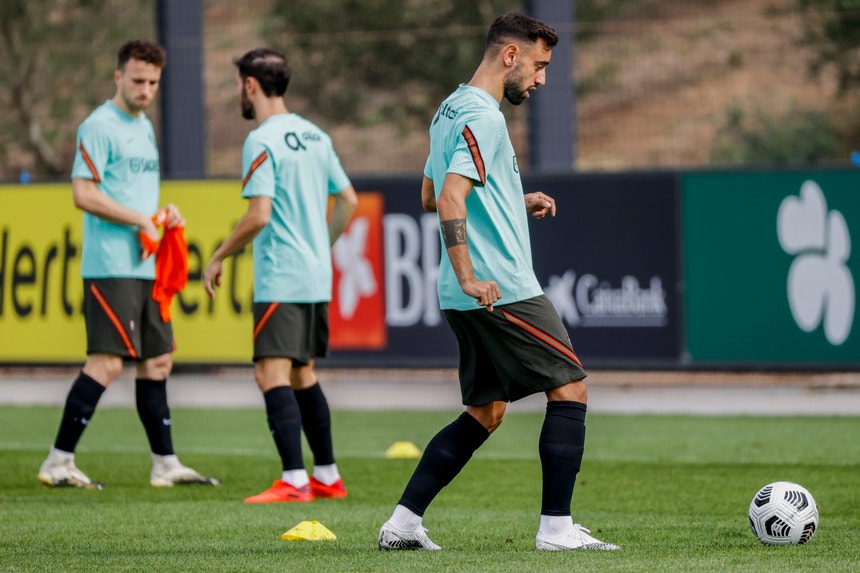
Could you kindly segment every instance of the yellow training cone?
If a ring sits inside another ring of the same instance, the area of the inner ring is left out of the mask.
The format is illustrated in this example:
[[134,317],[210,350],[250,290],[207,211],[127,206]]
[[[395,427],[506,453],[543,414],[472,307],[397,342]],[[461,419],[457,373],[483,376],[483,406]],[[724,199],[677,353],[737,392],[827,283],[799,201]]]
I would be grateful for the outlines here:
[[421,451],[414,443],[406,441],[397,441],[390,446],[386,451],[386,458],[419,458],[421,455]]
[[328,529],[317,521],[303,521],[291,529],[281,535],[281,540],[305,540],[309,541],[330,540],[335,540],[336,536]]

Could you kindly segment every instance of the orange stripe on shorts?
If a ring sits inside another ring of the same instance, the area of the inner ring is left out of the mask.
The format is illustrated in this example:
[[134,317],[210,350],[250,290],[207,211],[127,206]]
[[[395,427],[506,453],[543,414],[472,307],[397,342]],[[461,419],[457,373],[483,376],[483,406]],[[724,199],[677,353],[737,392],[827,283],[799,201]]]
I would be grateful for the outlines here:
[[506,311],[503,311],[503,316],[510,322],[563,354],[581,367],[583,366],[576,354],[572,349],[549,334],[539,329],[533,325],[517,317]]
[[253,336],[255,342],[260,333],[281,303],[272,301],[266,309],[255,326]]
[[116,330],[127,350],[131,358],[137,359],[138,355],[128,334],[126,331],[122,322],[103,295],[94,283],[91,283],[90,290],[96,300]]

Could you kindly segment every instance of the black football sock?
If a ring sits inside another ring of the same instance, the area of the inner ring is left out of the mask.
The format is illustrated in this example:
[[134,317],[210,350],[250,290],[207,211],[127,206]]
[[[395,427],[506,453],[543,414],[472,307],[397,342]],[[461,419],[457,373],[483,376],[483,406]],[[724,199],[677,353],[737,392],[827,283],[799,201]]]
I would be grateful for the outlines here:
[[135,382],[135,391],[137,412],[146,432],[152,453],[159,455],[174,455],[170,412],[167,401],[166,380],[156,380],[137,378]]
[[549,516],[571,516],[571,502],[576,478],[581,466],[584,450],[586,405],[580,402],[568,401],[551,401],[547,403],[546,413],[539,440],[539,450],[543,475],[542,506],[541,514]]
[[301,416],[301,421],[304,433],[314,457],[314,464],[320,466],[335,464],[332,441],[330,408],[319,382],[308,388],[294,391],[295,396]]
[[81,435],[86,428],[105,389],[104,387],[82,371],[74,382],[67,396],[63,414],[54,445],[56,449],[68,452],[74,452]]
[[267,421],[282,462],[283,471],[304,469],[301,444],[301,417],[293,389],[288,386],[278,386],[267,391],[263,394],[266,406]]
[[438,432],[428,444],[399,502],[399,503],[421,517],[433,499],[463,468],[477,449],[486,441],[490,434],[474,417],[464,412],[453,422]]

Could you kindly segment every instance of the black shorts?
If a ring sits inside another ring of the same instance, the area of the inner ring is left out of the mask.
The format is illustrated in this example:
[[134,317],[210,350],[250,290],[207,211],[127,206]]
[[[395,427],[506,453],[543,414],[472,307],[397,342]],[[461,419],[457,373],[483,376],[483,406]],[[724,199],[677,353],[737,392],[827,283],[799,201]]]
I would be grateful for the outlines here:
[[130,359],[144,360],[172,352],[175,348],[171,323],[162,321],[158,303],[151,297],[154,281],[134,278],[97,278],[84,280],[84,309],[87,337],[87,354],[99,353],[119,356]]
[[329,327],[328,322],[328,302],[311,303],[255,302],[253,306],[254,322],[254,361],[263,358],[292,358],[294,363],[303,365],[318,357],[328,356]]
[[459,375],[463,405],[478,406],[494,401],[510,402],[585,378],[586,372],[572,348],[568,334],[557,312],[545,294],[531,299],[494,307],[494,312],[482,308],[468,311],[444,310],[445,315],[457,338],[460,359]]

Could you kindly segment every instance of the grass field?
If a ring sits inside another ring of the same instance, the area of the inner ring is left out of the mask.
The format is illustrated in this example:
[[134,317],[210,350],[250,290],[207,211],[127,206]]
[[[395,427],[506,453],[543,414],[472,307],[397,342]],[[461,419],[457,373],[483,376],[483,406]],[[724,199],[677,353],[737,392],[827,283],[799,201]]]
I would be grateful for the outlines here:
[[[60,414],[59,408],[0,407],[0,571],[290,571],[319,573],[331,571],[440,571],[713,572],[860,571],[860,418],[840,417],[783,418],[590,415],[586,456],[574,496],[574,518],[600,538],[623,546],[620,552],[535,552],[534,543],[540,504],[540,478],[536,447],[541,418],[540,414],[512,414],[456,480],[435,500],[424,519],[432,538],[444,548],[441,552],[383,552],[376,550],[376,533],[396,502],[416,461],[385,459],[384,450],[396,440],[410,440],[423,447],[436,430],[456,416],[458,412],[333,412],[338,462],[350,492],[348,498],[301,504],[244,505],[242,499],[265,488],[279,475],[279,466],[262,411],[174,409],[174,440],[184,462],[225,481],[223,487],[155,489],[148,485],[149,454],[135,411],[110,407],[98,411],[77,452],[78,465],[93,478],[107,483],[105,491],[52,490],[40,487],[35,473],[52,440]],[[820,529],[806,546],[765,547],[752,536],[747,523],[747,505],[760,486],[779,479],[803,483],[817,499],[821,515]],[[318,520],[337,535],[337,541],[286,542],[279,535],[303,520]]]

